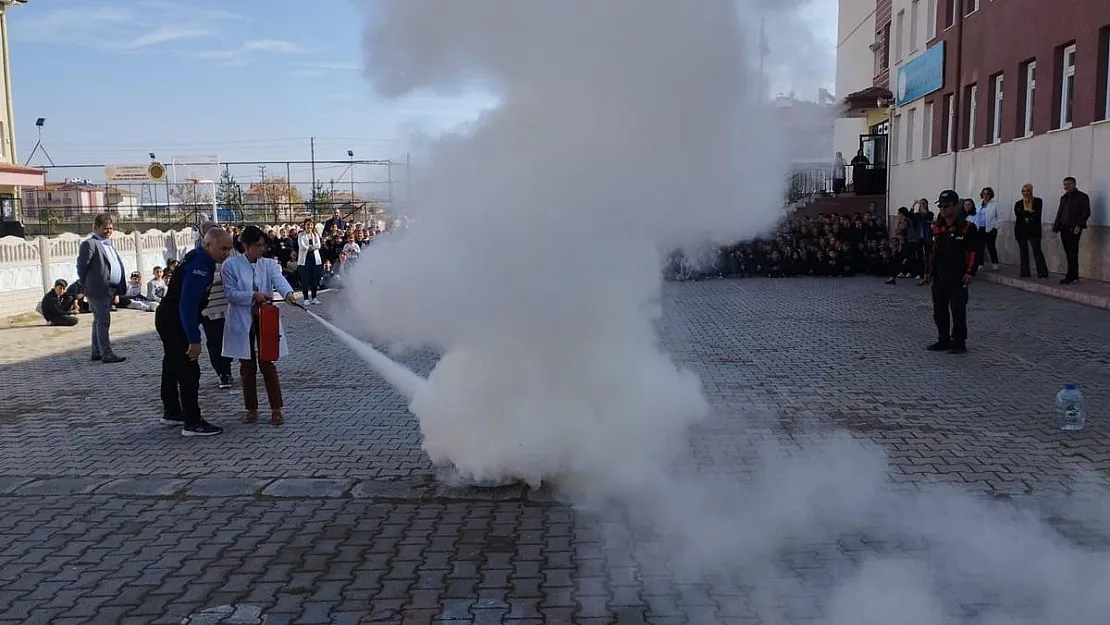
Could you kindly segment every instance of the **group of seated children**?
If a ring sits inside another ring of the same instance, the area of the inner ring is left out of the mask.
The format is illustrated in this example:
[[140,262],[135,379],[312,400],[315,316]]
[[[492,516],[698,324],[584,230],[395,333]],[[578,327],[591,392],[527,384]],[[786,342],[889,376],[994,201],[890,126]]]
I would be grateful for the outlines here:
[[[79,322],[77,314],[90,312],[80,281],[74,281],[71,285],[66,279],[57,279],[54,284],[53,288],[46,292],[39,306],[39,311],[48,324],[54,326],[74,326]],[[167,291],[168,276],[161,267],[153,267],[153,277],[144,286],[141,272],[131,272],[126,292],[115,296],[113,303],[114,308],[126,308],[154,313]]]

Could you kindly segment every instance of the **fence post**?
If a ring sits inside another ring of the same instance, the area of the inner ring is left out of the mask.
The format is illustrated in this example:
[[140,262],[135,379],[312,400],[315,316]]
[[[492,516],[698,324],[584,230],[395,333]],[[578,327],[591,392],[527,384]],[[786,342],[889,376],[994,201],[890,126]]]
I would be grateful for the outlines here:
[[142,261],[143,257],[142,242],[142,234],[137,230],[132,232],[132,237],[134,238],[135,246],[135,263],[133,271],[142,271]]
[[51,246],[48,238],[44,236],[37,237],[39,249],[42,287],[44,292],[53,287],[53,280],[51,274]]

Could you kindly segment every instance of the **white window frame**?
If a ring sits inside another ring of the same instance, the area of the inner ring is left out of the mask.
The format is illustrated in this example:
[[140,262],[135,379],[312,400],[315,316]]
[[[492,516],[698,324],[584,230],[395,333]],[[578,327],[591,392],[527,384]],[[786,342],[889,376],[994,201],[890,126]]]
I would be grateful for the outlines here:
[[[1076,45],[1071,43],[1063,49],[1061,58],[1062,66],[1062,70],[1060,86],[1061,90],[1060,98],[1059,129],[1068,129],[1072,127],[1073,119],[1068,119],[1069,99],[1069,94],[1068,83],[1071,82],[1073,88],[1070,99],[1074,99],[1075,70],[1077,61]],[[1072,64],[1068,65],[1068,56],[1072,57]]]
[[979,4],[979,0],[968,0],[968,5],[970,6],[970,10],[965,15],[970,15],[978,11],[980,7]]
[[974,149],[976,146],[975,140],[977,109],[977,84],[971,84],[968,93],[968,104],[967,149]]
[[958,20],[959,0],[947,0],[949,3],[949,8],[948,15],[946,19],[947,24],[946,28],[954,27]]
[[1004,74],[998,74],[992,79],[994,96],[993,99],[993,109],[991,135],[992,143],[1000,143],[1002,140],[1002,119],[1004,91]]
[[947,130],[945,140],[945,153],[950,153],[954,151],[955,143],[955,129],[956,115],[954,94],[947,94],[944,101],[948,111]]
[[914,160],[916,156],[915,151],[916,123],[917,111],[916,107],[911,107],[906,114],[906,118],[905,161],[909,162]]
[[1106,36],[1106,47],[1103,51],[1103,58],[1107,59],[1106,66],[1104,69],[1104,77],[1106,86],[1106,90],[1103,114],[1103,120],[1110,120],[1110,36]]
[[935,38],[936,34],[937,21],[938,17],[938,0],[927,0],[926,31],[926,41],[930,41]]
[[1036,78],[1037,62],[1034,60],[1029,62],[1025,66],[1025,96],[1023,122],[1023,136],[1028,137],[1034,135],[1034,112],[1036,93]]
[[899,140],[902,129],[901,119],[901,115],[895,115],[891,121],[890,138],[891,144],[890,149],[890,153],[893,157],[894,164],[898,164],[900,161],[900,142]]
[[895,62],[901,62],[905,56],[903,55],[905,32],[905,11],[903,10],[896,15],[895,40]]
[[930,158],[933,154],[933,131],[935,116],[935,104],[927,101],[924,105],[924,117],[922,127],[922,158]]
[[920,18],[920,0],[912,0],[911,7],[909,33],[909,44],[910,54],[915,53],[918,49],[918,34]]

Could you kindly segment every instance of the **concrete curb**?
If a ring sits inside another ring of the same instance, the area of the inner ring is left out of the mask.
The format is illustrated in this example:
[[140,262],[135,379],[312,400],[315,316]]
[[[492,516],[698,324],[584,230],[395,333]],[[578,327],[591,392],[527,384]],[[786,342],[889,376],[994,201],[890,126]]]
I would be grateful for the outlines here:
[[1024,278],[1020,278],[1000,273],[985,270],[981,270],[978,276],[982,281],[1018,289],[1029,292],[1065,300],[1100,309],[1110,310],[1110,297],[1099,293],[1090,293],[1052,283]]

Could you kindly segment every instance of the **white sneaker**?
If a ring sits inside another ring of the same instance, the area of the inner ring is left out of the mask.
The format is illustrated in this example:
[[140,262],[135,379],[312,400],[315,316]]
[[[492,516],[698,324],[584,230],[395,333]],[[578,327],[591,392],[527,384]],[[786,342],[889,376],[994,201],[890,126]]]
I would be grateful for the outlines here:
[[323,303],[317,298],[313,300],[313,304],[316,305],[320,305]]
[[992,270],[997,271],[999,270],[999,266],[996,262],[995,264],[992,264]]

